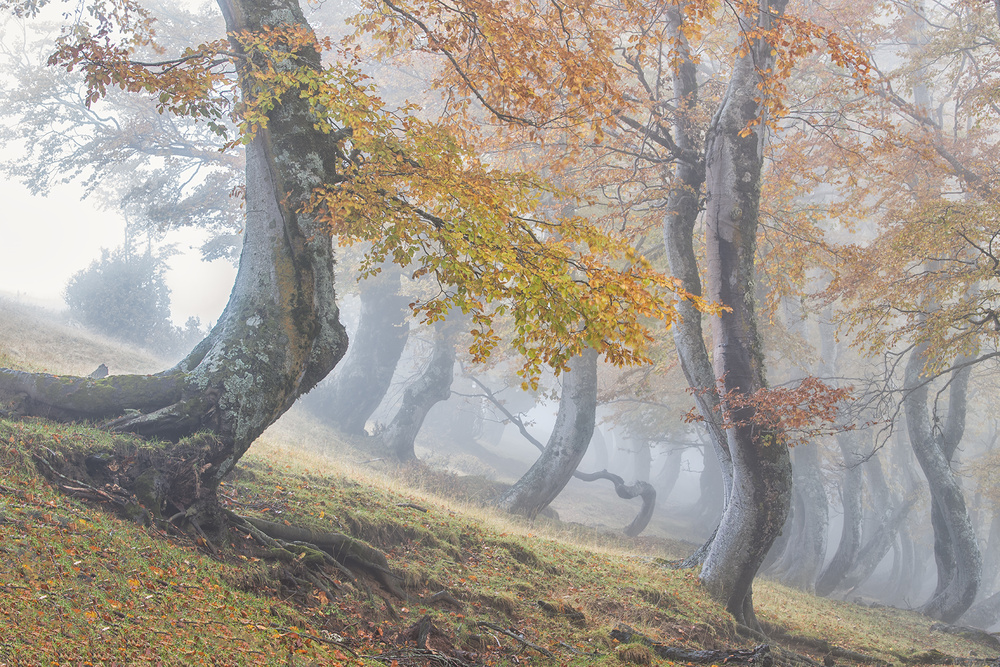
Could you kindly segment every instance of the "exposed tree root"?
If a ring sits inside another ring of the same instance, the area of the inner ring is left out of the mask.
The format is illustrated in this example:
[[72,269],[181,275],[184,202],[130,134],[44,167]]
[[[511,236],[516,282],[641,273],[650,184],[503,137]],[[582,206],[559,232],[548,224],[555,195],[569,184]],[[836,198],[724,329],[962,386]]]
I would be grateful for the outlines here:
[[357,568],[373,576],[389,592],[396,597],[406,599],[406,594],[400,586],[401,579],[390,568],[384,554],[365,543],[340,533],[316,531],[289,525],[281,524],[251,517],[244,517],[226,511],[234,525],[248,532],[263,545],[270,549],[274,557],[285,560],[302,559],[310,564],[334,566],[352,580],[356,579],[350,568]]
[[307,568],[295,581],[330,595],[337,584],[317,568],[330,567],[352,582],[356,581],[355,571],[362,571],[376,580],[392,595],[406,599],[400,577],[393,573],[383,553],[361,541],[339,533],[310,530],[250,517],[243,517],[221,507],[214,487],[200,484],[200,474],[212,464],[204,463],[204,457],[212,452],[213,436],[187,438],[169,448],[154,446],[134,450],[86,455],[72,450],[59,452],[48,449],[32,452],[32,456],[44,475],[65,493],[94,502],[110,504],[128,519],[148,525],[155,522],[162,527],[195,534],[199,545],[218,556],[217,545],[228,539],[230,527],[241,530],[257,542],[269,557],[288,563],[299,562]]
[[551,659],[555,659],[555,655],[543,647],[539,646],[528,641],[521,635],[502,627],[489,622],[482,621],[477,623],[477,627],[485,627],[505,635],[516,640],[522,645],[543,655]]
[[621,624],[609,633],[612,639],[625,643],[640,643],[649,647],[660,657],[667,660],[701,664],[733,664],[756,665],[763,667],[771,667],[775,664],[770,645],[762,644],[750,649],[720,650],[695,650],[673,647],[653,640],[635,631],[627,625]]
[[434,625],[430,616],[424,616],[416,623],[399,634],[398,639],[401,643],[414,643],[416,648],[409,648],[398,654],[367,657],[393,664],[398,660],[417,659],[421,664],[442,665],[449,667],[468,667],[479,660],[477,655],[457,648],[444,632]]

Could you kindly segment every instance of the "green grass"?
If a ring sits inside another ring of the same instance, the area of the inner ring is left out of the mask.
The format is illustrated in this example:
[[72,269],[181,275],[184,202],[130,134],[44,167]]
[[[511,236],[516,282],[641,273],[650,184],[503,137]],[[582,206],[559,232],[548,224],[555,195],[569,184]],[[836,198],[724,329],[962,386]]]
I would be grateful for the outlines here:
[[[397,599],[363,576],[353,582],[333,571],[327,592],[310,584],[304,564],[266,561],[234,530],[231,545],[215,555],[191,536],[138,525],[118,516],[109,505],[76,499],[43,477],[36,458],[57,456],[68,449],[134,448],[134,440],[81,425],[54,424],[43,420],[0,420],[0,604],[0,665],[124,664],[315,665],[434,665],[435,656],[419,655],[406,632],[427,615],[442,634],[430,634],[429,647],[482,665],[584,665],[665,664],[640,645],[617,646],[608,635],[620,622],[669,645],[691,648],[747,648],[758,642],[736,635],[731,617],[705,594],[694,572],[667,569],[657,563],[683,554],[684,543],[650,538],[636,540],[552,521],[529,522],[494,513],[471,501],[489,486],[420,467],[393,468],[372,460],[362,443],[343,443],[294,409],[267,432],[220,490],[222,501],[236,513],[351,535],[382,549],[407,586],[408,599]],[[796,636],[819,640],[899,665],[933,649],[956,657],[991,656],[987,648],[930,630],[930,620],[900,610],[867,608],[818,598],[768,582],[757,583],[754,597],[761,620]],[[0,363],[62,371],[60,359],[23,357],[0,338]],[[116,363],[115,346],[89,336],[90,355],[78,364]],[[554,662],[497,629],[515,629],[526,641],[556,655]],[[50,330],[57,347],[75,345],[73,330]],[[823,652],[798,641],[786,646],[822,662]],[[550,608],[582,611],[585,621],[539,607],[540,599]],[[18,316],[39,330],[41,321],[23,312]]]

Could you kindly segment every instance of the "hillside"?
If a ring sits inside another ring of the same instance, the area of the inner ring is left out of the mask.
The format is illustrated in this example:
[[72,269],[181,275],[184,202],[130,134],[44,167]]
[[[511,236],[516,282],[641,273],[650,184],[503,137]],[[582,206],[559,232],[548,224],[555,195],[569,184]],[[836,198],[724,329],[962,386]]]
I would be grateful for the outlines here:
[[[130,520],[97,493],[50,471],[49,462],[89,448],[113,446],[125,451],[143,446],[132,437],[110,435],[85,425],[59,425],[38,419],[0,421],[0,664],[439,665],[551,665],[681,664],[701,658],[717,663],[738,648],[762,664],[841,664],[942,664],[947,661],[981,665],[997,659],[997,650],[933,629],[931,620],[908,612],[820,599],[764,581],[756,585],[755,602],[772,638],[754,637],[734,626],[728,615],[704,594],[693,571],[667,568],[667,561],[684,555],[685,544],[660,538],[636,539],[547,520],[530,524],[494,514],[468,500],[477,484],[419,466],[397,469],[376,461],[293,410],[260,439],[223,488],[223,502],[232,512],[277,523],[348,534],[383,551],[402,584],[402,592],[360,572],[313,565],[307,556],[265,551],[238,530],[222,551],[159,520],[147,526]],[[54,321],[41,312],[0,301],[0,366],[83,374],[106,362],[113,372],[148,372],[163,366],[154,358]],[[671,649],[718,650],[715,655],[671,654]],[[766,642],[770,654],[753,648]]]

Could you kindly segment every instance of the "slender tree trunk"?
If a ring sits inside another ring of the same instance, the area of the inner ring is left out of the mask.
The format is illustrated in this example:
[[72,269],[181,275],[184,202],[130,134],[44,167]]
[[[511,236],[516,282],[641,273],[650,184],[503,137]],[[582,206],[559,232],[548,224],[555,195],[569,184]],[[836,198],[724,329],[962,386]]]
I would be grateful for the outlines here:
[[[229,472],[259,434],[287,410],[298,397],[326,376],[342,356],[348,345],[335,300],[332,245],[327,230],[296,211],[316,183],[333,182],[338,162],[338,147],[331,136],[316,129],[307,102],[294,95],[279,101],[270,115],[270,124],[254,136],[246,148],[246,223],[239,269],[228,305],[208,337],[174,368],[154,376],[111,376],[98,380],[36,375],[0,369],[0,392],[15,412],[64,419],[114,419],[109,427],[175,441],[201,430],[213,431],[215,438],[201,440],[199,446],[164,447],[164,456],[182,460],[167,483],[175,500],[190,506],[212,493],[221,478]],[[293,27],[311,30],[295,0],[219,0],[229,31],[257,32],[271,28]],[[320,68],[320,53],[306,47],[298,55],[302,61]],[[255,84],[241,79],[244,90]]]
[[900,501],[894,497],[885,479],[879,456],[873,456],[863,465],[869,481],[868,487],[871,491],[871,504],[879,513],[868,530],[864,532],[865,537],[856,557],[840,580],[832,595],[843,598],[852,592],[870,578],[895,541],[897,534],[916,500],[916,496]]
[[[726,397],[753,394],[767,385],[756,320],[753,290],[755,275],[754,266],[764,143],[766,132],[766,110],[759,105],[761,71],[773,66],[772,46],[759,39],[747,45],[743,55],[737,59],[730,82],[707,139],[706,184],[708,203],[706,211],[709,298],[730,308],[713,326],[713,367],[722,389],[721,404],[734,425],[726,431],[733,465],[733,485],[728,504],[701,572],[701,581],[739,622],[757,627],[752,605],[752,584],[757,571],[786,520],[790,500],[792,479],[789,450],[776,434],[754,423],[753,407],[734,407]],[[756,16],[742,17],[740,23],[770,30],[774,18],[784,12],[785,0],[763,1]]]
[[563,375],[563,388],[554,428],[543,452],[529,470],[508,490],[497,499],[496,506],[508,512],[522,514],[533,518],[557,497],[571,477],[585,454],[593,434],[596,415],[597,381],[597,351],[588,347],[585,351],[570,362],[571,369]]
[[841,503],[843,514],[843,522],[840,539],[834,556],[817,580],[815,592],[819,595],[829,595],[838,587],[855,560],[861,547],[862,525],[864,514],[862,503],[863,485],[861,460],[856,447],[857,438],[855,432],[843,432],[836,435],[844,463],[841,485]]
[[815,592],[816,582],[822,570],[826,553],[828,525],[828,504],[820,468],[819,453],[815,442],[798,446],[794,452],[793,481],[797,498],[796,512],[799,516],[798,527],[786,552],[790,558],[783,564],[780,578],[783,583],[810,592]]
[[331,381],[320,386],[309,397],[309,408],[322,420],[344,433],[356,435],[364,434],[367,421],[379,406],[388,390],[409,334],[409,298],[400,294],[400,280],[402,273],[398,266],[384,266],[382,272],[360,282],[360,322],[348,352]]
[[455,323],[440,321],[435,324],[435,338],[431,357],[422,373],[406,388],[399,408],[382,435],[383,443],[401,461],[415,460],[414,443],[428,413],[438,402],[446,400],[450,397],[456,358],[454,336]]
[[[663,225],[666,254],[672,275],[680,280],[684,289],[695,295],[703,295],[698,261],[694,249],[694,230],[700,210],[701,193],[705,184],[705,161],[700,149],[701,138],[695,127],[693,117],[698,98],[697,67],[681,27],[681,6],[670,10],[669,19],[679,58],[673,72],[674,103],[678,120],[673,129],[673,138],[682,154],[676,166],[666,208],[668,212]],[[720,425],[719,400],[716,391],[716,378],[705,342],[702,324],[702,314],[687,301],[677,303],[678,315],[671,329],[680,364],[690,387],[694,390],[694,400],[705,422],[714,452],[722,472],[723,486],[723,507],[727,503],[732,486],[732,461],[726,436]]]
[[649,483],[650,477],[652,459],[649,441],[644,439],[640,440],[633,438],[631,441],[634,448],[633,469],[635,479],[642,482]]
[[727,500],[725,482],[725,475],[719,460],[714,454],[712,449],[707,446],[702,449],[703,455],[703,469],[699,477],[699,494],[694,519],[701,531],[707,532],[710,527],[717,526],[725,508]]
[[928,405],[928,384],[924,374],[929,360],[926,345],[918,344],[911,353],[905,370],[904,401],[908,431],[913,450],[928,482],[932,499],[932,522],[935,540],[935,557],[938,567],[938,583],[934,595],[920,610],[927,615],[950,623],[956,621],[974,602],[980,581],[982,568],[981,555],[959,482],[951,467],[951,460],[964,432],[969,373],[968,366],[952,373],[949,390],[948,413],[943,429],[932,418]]
[[681,470],[681,466],[683,458],[683,448],[679,447],[670,447],[666,454],[666,459],[660,471],[656,476],[654,481],[658,489],[658,494],[661,499],[661,505],[665,504],[668,496],[671,494],[679,478]]

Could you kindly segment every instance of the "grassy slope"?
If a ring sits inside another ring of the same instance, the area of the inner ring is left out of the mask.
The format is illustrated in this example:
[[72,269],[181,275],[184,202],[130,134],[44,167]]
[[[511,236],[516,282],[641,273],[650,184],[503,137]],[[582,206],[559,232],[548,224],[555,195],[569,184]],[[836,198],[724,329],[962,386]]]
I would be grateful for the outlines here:
[[[527,525],[436,494],[459,485],[425,469],[386,470],[293,411],[260,440],[222,493],[234,511],[355,535],[386,551],[392,565],[406,576],[409,600],[392,599],[371,582],[340,583],[326,592],[305,583],[303,565],[267,562],[238,547],[214,558],[190,538],[136,525],[107,512],[102,506],[73,499],[44,482],[33,457],[58,455],[60,448],[104,446],[111,437],[94,429],[39,421],[0,421],[0,631],[0,664],[299,664],[446,664],[437,656],[421,656],[401,633],[428,614],[444,636],[431,635],[430,647],[461,649],[485,664],[620,664],[627,657],[642,661],[643,650],[615,646],[607,632],[622,622],[671,645],[701,648],[753,645],[735,635],[727,615],[704,595],[693,573],[659,567],[656,556],[673,556],[670,542],[632,540],[554,524]],[[994,655],[981,646],[929,630],[931,622],[914,614],[823,600],[762,581],[755,596],[761,618],[796,635],[819,639],[893,663],[933,649],[955,656]],[[80,373],[106,362],[114,372],[154,370],[158,361],[86,334],[39,320],[36,314],[0,301],[0,365]],[[538,599],[583,610],[585,625],[540,610]],[[554,653],[555,663],[494,628],[516,629],[528,641]],[[440,591],[449,591],[453,601],[432,599]],[[129,438],[114,438],[118,446],[129,447]],[[823,654],[793,647],[819,660]]]

